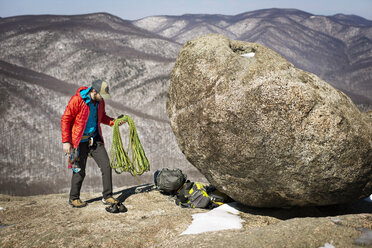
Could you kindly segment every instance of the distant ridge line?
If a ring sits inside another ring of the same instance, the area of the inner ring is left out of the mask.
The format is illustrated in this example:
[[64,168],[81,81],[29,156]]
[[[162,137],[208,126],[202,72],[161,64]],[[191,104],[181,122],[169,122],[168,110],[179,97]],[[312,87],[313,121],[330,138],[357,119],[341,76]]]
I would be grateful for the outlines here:
[[[41,86],[68,96],[76,95],[76,91],[79,86],[66,82],[45,74],[41,73],[16,65],[0,60],[0,74],[32,84]],[[111,106],[119,110],[123,111],[128,112],[142,118],[149,119],[163,123],[169,123],[169,121],[135,110],[120,103],[112,100],[108,100],[107,103]]]

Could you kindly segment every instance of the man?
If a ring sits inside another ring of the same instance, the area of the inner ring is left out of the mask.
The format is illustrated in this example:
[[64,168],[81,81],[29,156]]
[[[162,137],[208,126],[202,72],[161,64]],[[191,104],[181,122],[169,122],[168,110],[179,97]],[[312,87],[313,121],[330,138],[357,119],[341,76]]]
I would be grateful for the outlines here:
[[113,126],[115,120],[105,114],[105,103],[103,99],[110,99],[108,84],[102,80],[97,80],[92,83],[91,87],[82,87],[78,89],[76,95],[72,96],[61,119],[63,150],[66,154],[70,154],[72,149],[76,149],[78,156],[77,163],[81,170],[77,172],[73,171],[71,182],[71,187],[69,199],[69,204],[73,207],[81,208],[88,204],[80,200],[80,192],[83,181],[85,177],[85,171],[88,154],[91,155],[101,170],[103,187],[103,196],[102,200],[105,205],[119,203],[112,195],[112,172],[108,155],[105,148],[100,123]]

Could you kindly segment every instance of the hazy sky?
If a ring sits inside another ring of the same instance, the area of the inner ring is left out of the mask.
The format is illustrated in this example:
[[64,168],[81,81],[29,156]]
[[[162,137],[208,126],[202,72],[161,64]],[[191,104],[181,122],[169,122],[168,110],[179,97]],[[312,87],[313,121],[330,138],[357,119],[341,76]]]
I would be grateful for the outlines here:
[[83,14],[97,12],[107,12],[125,19],[133,20],[155,15],[180,15],[189,13],[194,14],[217,14],[234,15],[259,9],[270,8],[294,8],[318,15],[333,15],[338,13],[359,15],[367,19],[372,20],[372,0],[0,0],[0,17],[6,17],[18,15],[35,14],[57,14],[66,15]]

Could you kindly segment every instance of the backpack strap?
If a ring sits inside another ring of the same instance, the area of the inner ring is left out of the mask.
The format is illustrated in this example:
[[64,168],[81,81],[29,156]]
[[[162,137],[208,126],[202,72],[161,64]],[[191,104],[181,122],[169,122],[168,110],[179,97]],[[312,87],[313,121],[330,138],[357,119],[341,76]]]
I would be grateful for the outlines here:
[[188,196],[189,199],[192,204],[193,208],[197,207],[198,208],[207,208],[210,202],[210,198],[207,192],[206,191],[205,186],[201,183],[195,182],[191,190],[189,191],[190,195],[191,196]]
[[187,180],[183,185],[177,192],[176,197],[176,203],[177,205],[181,205],[181,203],[187,203],[189,201],[187,196],[189,195],[189,191],[193,186],[194,183]]

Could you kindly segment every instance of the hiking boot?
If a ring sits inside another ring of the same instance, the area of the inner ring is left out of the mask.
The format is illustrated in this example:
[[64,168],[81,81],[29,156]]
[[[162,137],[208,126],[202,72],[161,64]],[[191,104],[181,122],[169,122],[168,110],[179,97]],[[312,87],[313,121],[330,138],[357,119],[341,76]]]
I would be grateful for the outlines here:
[[73,206],[71,207],[81,208],[87,206],[87,203],[82,201],[79,199],[71,200],[70,198],[69,203],[69,205]]
[[119,202],[118,200],[112,197],[111,197],[104,199],[103,197],[102,200],[103,204],[108,205],[118,204]]

